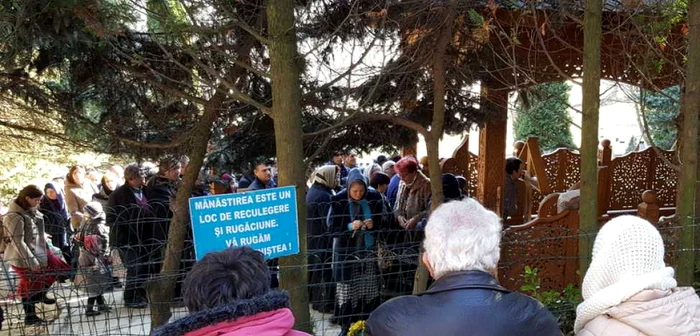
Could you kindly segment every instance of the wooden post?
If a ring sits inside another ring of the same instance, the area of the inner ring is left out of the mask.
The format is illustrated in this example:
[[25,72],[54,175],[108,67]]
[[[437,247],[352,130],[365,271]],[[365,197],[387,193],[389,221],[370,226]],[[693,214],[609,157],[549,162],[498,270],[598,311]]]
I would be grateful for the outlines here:
[[452,156],[455,160],[457,168],[459,175],[461,175],[468,179],[469,177],[469,133],[468,130],[461,143],[453,153]]
[[611,183],[610,178],[610,166],[599,166],[598,169],[598,188],[597,192],[598,198],[598,217],[603,216],[607,212],[610,201],[610,187]]
[[500,210],[501,206],[499,203],[502,198],[500,194],[503,188],[505,176],[506,143],[507,121],[507,103],[508,91],[504,89],[500,90],[496,90],[489,86],[489,84],[484,82],[481,87],[481,109],[485,109],[492,116],[490,119],[480,131],[479,142],[478,180],[477,189],[477,199],[487,208],[493,211]]
[[603,216],[607,211],[610,203],[611,173],[610,167],[612,163],[612,153],[611,140],[605,139],[600,142],[601,147],[598,152],[598,162],[599,166],[598,171],[598,217]]
[[651,190],[645,190],[642,195],[642,202],[638,206],[637,216],[638,216],[647,220],[651,223],[656,226],[658,224],[660,216],[660,209],[658,205],[657,200],[656,192]]

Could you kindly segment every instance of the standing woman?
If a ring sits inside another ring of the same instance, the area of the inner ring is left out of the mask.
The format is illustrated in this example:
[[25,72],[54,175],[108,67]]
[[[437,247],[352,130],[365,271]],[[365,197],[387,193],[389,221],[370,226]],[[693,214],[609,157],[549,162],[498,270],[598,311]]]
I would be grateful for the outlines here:
[[333,312],[335,292],[335,286],[332,282],[332,271],[329,265],[332,261],[332,238],[327,229],[326,220],[331,203],[331,199],[334,194],[334,189],[338,186],[340,179],[340,168],[335,165],[327,165],[316,169],[311,179],[313,183],[306,196],[307,218],[307,235],[309,279],[309,296],[313,309],[325,313]]
[[63,196],[56,187],[51,182],[45,185],[44,191],[45,195],[42,199],[40,205],[40,210],[44,217],[45,230],[51,237],[52,243],[62,251],[63,256],[67,263],[71,263],[70,243],[68,239],[70,230],[69,227],[69,217],[65,201]]
[[336,283],[336,291],[334,319],[342,326],[341,335],[345,335],[353,322],[366,319],[371,312],[379,305],[379,276],[377,260],[377,247],[375,235],[375,230],[379,230],[385,227],[382,214],[383,202],[381,194],[368,186],[367,181],[360,169],[354,168],[348,173],[347,188],[331,198],[332,205],[328,217],[328,226],[333,235],[333,276]]
[[82,210],[86,204],[92,201],[93,195],[100,192],[96,185],[87,179],[85,175],[85,170],[82,166],[76,165],[70,168],[70,171],[66,177],[65,186],[67,208],[70,215],[70,221],[72,228],[74,231],[78,229],[83,219]]
[[405,157],[395,165],[395,169],[401,180],[399,186],[395,208],[395,214],[399,225],[404,229],[409,230],[414,228],[418,222],[426,216],[429,209],[428,207],[431,194],[430,180],[418,169],[418,163],[414,157]]
[[32,184],[22,189],[17,198],[10,204],[8,213],[3,219],[3,244],[5,248],[4,261],[10,264],[19,278],[19,283],[17,287],[17,293],[22,299],[22,303],[25,316],[25,325],[31,325],[45,322],[36,315],[35,304],[41,302],[48,304],[56,304],[55,300],[47,297],[48,290],[55,280],[56,273],[68,270],[68,265],[64,263],[48,249],[44,233],[44,217],[38,210],[41,199],[43,195],[41,190]]

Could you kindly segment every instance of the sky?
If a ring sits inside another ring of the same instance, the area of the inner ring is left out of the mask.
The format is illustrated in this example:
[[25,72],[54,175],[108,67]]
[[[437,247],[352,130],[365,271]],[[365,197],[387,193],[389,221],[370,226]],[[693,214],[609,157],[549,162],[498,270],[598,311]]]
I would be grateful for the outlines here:
[[[601,84],[601,103],[599,125],[599,139],[611,139],[614,155],[621,155],[625,153],[629,141],[632,136],[639,138],[641,134],[641,129],[637,119],[634,101],[628,98],[615,82],[603,80]],[[445,136],[441,142],[439,149],[441,158],[451,157],[454,152],[463,140],[464,136],[469,136],[469,148],[472,153],[478,154],[479,131],[473,128],[470,132],[455,136]],[[577,125],[581,125],[581,115],[575,109],[581,109],[582,93],[580,85],[569,82],[571,88],[569,104],[573,109],[568,109],[572,119]],[[512,122],[515,112],[514,105],[510,103],[506,147],[506,155],[512,153],[512,146],[515,142]],[[570,128],[575,144],[580,147],[581,141],[581,130],[573,124]],[[420,141],[418,145],[418,157],[426,156],[427,152],[424,140],[420,137]],[[361,161],[365,163],[381,154],[385,154],[378,151],[373,152],[362,156]],[[510,101],[515,101],[513,96]]]

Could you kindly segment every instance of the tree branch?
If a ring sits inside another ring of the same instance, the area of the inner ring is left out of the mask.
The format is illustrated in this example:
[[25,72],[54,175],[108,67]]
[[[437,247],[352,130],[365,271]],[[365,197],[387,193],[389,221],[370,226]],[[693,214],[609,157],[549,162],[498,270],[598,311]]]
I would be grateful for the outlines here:
[[327,133],[344,126],[361,124],[362,123],[372,121],[385,121],[411,129],[422,135],[426,138],[430,137],[430,133],[423,125],[405,118],[398,116],[386,114],[373,114],[359,111],[354,109],[329,106],[318,105],[317,108],[334,110],[340,112],[350,113],[349,117],[336,124],[314,132],[302,134],[305,138],[318,136]]

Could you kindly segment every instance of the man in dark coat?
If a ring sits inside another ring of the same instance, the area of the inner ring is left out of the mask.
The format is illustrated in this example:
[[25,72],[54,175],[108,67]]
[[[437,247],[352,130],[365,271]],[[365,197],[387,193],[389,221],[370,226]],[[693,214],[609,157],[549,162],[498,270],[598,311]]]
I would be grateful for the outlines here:
[[264,162],[256,162],[255,166],[253,171],[254,179],[247,189],[254,190],[259,190],[264,189],[271,188],[275,187],[274,183],[272,179],[272,170],[271,166]]
[[416,296],[406,296],[395,298],[385,303],[372,313],[366,324],[367,332],[372,335],[392,336],[433,335],[529,335],[548,336],[561,335],[556,319],[540,302],[526,295],[510,291],[499,285],[495,275],[500,254],[501,224],[499,216],[485,209],[475,200],[467,199],[443,204],[431,214],[425,233],[423,261],[431,275],[436,280],[424,294]]
[[341,190],[346,186],[349,169],[345,166],[343,161],[344,153],[343,151],[336,151],[333,155],[331,162],[327,163],[327,165],[336,165],[339,169],[340,178],[339,183],[334,189],[337,193]]
[[[149,228],[148,227],[150,239],[147,245],[150,263],[149,274],[156,275],[160,273],[165,254],[170,224],[173,214],[171,208],[174,204],[174,200],[182,171],[182,163],[181,158],[170,156],[166,156],[160,159],[158,169],[158,173],[148,181],[145,190],[149,205],[152,210],[154,217]],[[192,258],[187,256],[193,252],[191,226],[188,225],[185,243],[181,260],[180,271],[177,282],[175,293],[176,300],[181,300],[181,285],[187,271],[193,265]]]
[[[261,190],[275,187],[272,180],[272,168],[267,162],[259,161],[254,164],[253,174],[255,178],[249,186],[248,189],[253,190]],[[271,271],[271,280],[270,278],[271,288],[279,288],[279,280],[278,276],[279,270],[279,260],[275,258],[267,261],[267,263]]]
[[124,174],[125,184],[116,189],[109,197],[106,213],[107,224],[110,228],[110,243],[119,250],[121,258],[127,270],[124,297],[125,306],[129,308],[144,308],[148,306],[146,293],[142,283],[148,278],[149,270],[149,251],[144,243],[150,238],[145,229],[146,222],[145,218],[152,216],[151,211],[143,186],[145,182],[145,169],[136,164],[125,167]]
[[181,164],[178,158],[170,157],[165,157],[160,160],[158,169],[158,174],[149,180],[145,188],[145,192],[156,220],[152,228],[152,239],[162,242],[166,241],[169,227],[169,222],[172,215],[170,208],[171,199],[175,196],[177,187],[181,172]]

